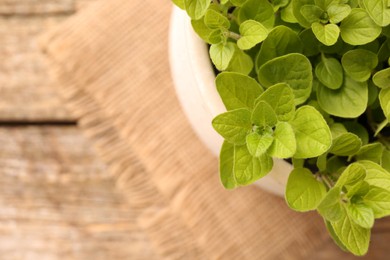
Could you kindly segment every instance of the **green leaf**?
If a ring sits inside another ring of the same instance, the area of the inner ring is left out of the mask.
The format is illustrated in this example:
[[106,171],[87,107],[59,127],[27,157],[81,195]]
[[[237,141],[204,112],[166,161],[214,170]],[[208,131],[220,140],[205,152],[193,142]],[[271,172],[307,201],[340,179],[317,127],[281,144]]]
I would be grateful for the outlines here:
[[388,119],[390,119],[390,88],[384,88],[386,89],[381,89],[379,94],[379,98],[380,104],[384,114],[387,118]]
[[359,151],[357,152],[356,157],[357,160],[369,160],[376,163],[380,164],[383,152],[384,149],[382,144],[380,143],[371,143],[361,147]]
[[316,22],[311,25],[313,32],[318,40],[325,45],[328,46],[334,45],[336,43],[340,33],[340,30],[338,26],[334,24],[328,24],[324,25],[318,22]]
[[293,118],[294,114],[295,114],[294,95],[290,87],[287,84],[281,83],[270,87],[264,92],[260,96],[255,102],[259,104],[262,100],[266,102],[272,107],[276,114],[279,121],[288,121]]
[[[351,252],[356,255],[361,256],[367,253],[370,240],[370,230],[357,225],[347,213],[344,213],[342,218],[335,222],[331,222],[331,224],[335,233],[340,240],[343,245]],[[342,209],[345,211],[347,209]]]
[[341,87],[343,82],[343,70],[340,63],[337,59],[333,58],[327,58],[323,55],[320,63],[318,63],[315,69],[315,73],[319,81],[327,87],[331,89],[337,89]]
[[362,145],[362,142],[358,136],[352,133],[344,133],[339,136],[333,140],[333,143],[331,148],[329,152],[336,155],[343,156],[348,156],[353,155],[358,152]]
[[271,4],[273,5],[275,11],[279,10],[279,8],[287,6],[289,4],[289,0],[271,0]]
[[373,77],[373,80],[374,84],[380,88],[389,88],[390,86],[390,68],[386,68],[386,69],[378,71]]
[[249,0],[245,2],[245,3],[239,10],[238,15],[238,19],[239,23],[241,23],[247,20],[254,20],[260,23],[270,30],[274,27],[275,18],[274,11],[272,4],[267,0]]
[[318,206],[317,209],[320,215],[324,217],[326,220],[331,221],[337,221],[341,218],[342,218],[344,212],[343,211],[341,203],[341,188],[339,187],[335,187],[331,189],[330,189],[324,198]]
[[256,125],[262,127],[268,126],[272,127],[276,125],[277,121],[277,117],[275,112],[271,106],[266,102],[265,101],[261,101],[256,104],[256,105],[251,117],[251,121]]
[[209,52],[210,56],[211,59],[218,70],[222,71],[226,69],[229,65],[229,64],[233,57],[235,49],[234,43],[229,42],[225,44],[223,43],[215,44],[211,45]]
[[240,185],[248,185],[254,182],[267,174],[271,170],[273,166],[273,162],[272,158],[268,155],[264,154],[259,157],[253,157],[249,152],[245,144],[244,146],[235,146],[234,161],[234,174],[236,182]]
[[294,156],[296,158],[309,158],[316,157],[324,153],[328,150],[332,143],[330,130],[326,122],[320,113],[314,108],[310,106],[302,106],[296,111],[294,119],[290,122],[294,130],[297,144],[297,150]]
[[348,131],[357,135],[362,141],[363,146],[369,142],[369,135],[367,129],[363,126],[357,122],[352,122],[348,121],[343,123],[343,124],[347,129]]
[[279,122],[276,126],[274,133],[274,140],[267,153],[273,157],[280,158],[289,158],[293,156],[295,154],[296,150],[296,142],[294,133],[293,129],[289,123],[285,122]]
[[[336,244],[343,250],[347,252],[348,252],[348,250],[338,237],[335,232],[330,222],[324,219],[326,227],[329,233]],[[344,212],[343,210],[344,214],[347,214]]]
[[304,103],[310,95],[312,87],[313,76],[312,75],[312,69],[311,64],[307,57],[301,54],[293,53],[272,59],[260,67],[258,74],[259,81],[264,87],[269,87],[275,84],[283,82],[288,84],[292,88],[295,98],[295,103],[296,105]]
[[271,134],[267,133],[264,133],[261,135],[255,132],[248,135],[247,134],[246,140],[247,144],[247,148],[250,154],[255,157],[259,157],[265,153],[271,145],[274,139]]
[[390,171],[390,151],[388,149],[384,149],[382,157],[382,161],[381,165],[386,171]]
[[248,0],[230,0],[231,3],[236,6],[240,7]]
[[250,132],[252,128],[252,124],[250,120],[251,116],[251,112],[247,109],[237,109],[219,115],[213,119],[212,124],[215,130],[228,141],[238,145],[246,143],[246,135]]
[[381,218],[390,215],[390,191],[379,187],[371,186],[368,192],[364,197],[364,203],[372,209],[374,214],[375,218]]
[[341,61],[343,67],[345,71],[350,77],[356,81],[362,82],[366,81],[371,77],[371,73],[378,64],[378,58],[376,54],[370,51],[362,49],[357,49],[346,52],[343,56]]
[[267,38],[268,32],[267,28],[265,27],[260,23],[254,20],[247,20],[241,24],[239,30],[240,30],[241,38],[237,41],[237,45],[240,49],[245,50],[251,49],[253,47]]
[[227,29],[230,27],[230,23],[227,17],[220,13],[212,9],[208,9],[205,14],[204,21],[204,22],[210,29],[214,29],[223,28]]
[[207,10],[210,5],[211,1],[207,0],[184,0],[184,5],[188,15],[193,19],[197,20],[203,17],[205,14]]
[[314,175],[308,169],[304,168],[296,168],[290,173],[287,184],[285,197],[289,207],[297,211],[304,212],[316,209],[318,205],[326,195],[326,189],[323,183],[317,181]]
[[370,17],[365,10],[356,8],[351,11],[350,15],[343,20],[340,25],[341,35],[342,39],[347,43],[353,45],[363,45],[372,41],[376,39],[380,35],[381,31],[381,27],[376,24]]
[[256,59],[256,66],[257,70],[265,63],[275,58],[291,53],[301,53],[303,49],[303,45],[301,40],[295,32],[289,28],[285,26],[277,26],[272,30],[262,44],[259,54]]
[[361,227],[368,229],[372,228],[374,223],[375,218],[374,217],[374,213],[372,209],[368,206],[362,203],[357,203],[359,204],[348,204],[346,207],[347,213],[355,224],[359,225]]
[[315,5],[314,0],[292,0],[292,5],[293,13],[296,19],[302,27],[307,28],[311,27],[311,23],[308,21],[306,19],[302,14],[301,12],[301,8],[306,5]]
[[366,82],[357,82],[351,79],[349,76],[345,75],[343,84],[340,88],[336,90],[332,90],[320,84],[317,90],[317,96],[318,102],[321,108],[326,112],[331,115],[346,118],[356,118],[362,114],[363,114],[366,109],[368,100],[368,90]]
[[340,136],[348,132],[344,125],[340,123],[334,123],[330,125],[331,135],[332,133],[332,139],[335,139]]
[[358,163],[363,166],[366,170],[366,176],[365,180],[369,185],[378,187],[382,188],[386,190],[390,190],[390,173],[388,172],[379,165],[371,161],[359,161]]
[[232,110],[240,108],[254,109],[255,100],[263,93],[263,88],[251,77],[241,74],[233,72],[221,72],[216,78],[216,84],[218,92],[221,97],[223,102],[228,110]]
[[343,171],[341,175],[337,181],[335,185],[335,187],[346,187],[347,189],[359,183],[363,182],[366,176],[366,169],[360,164],[356,163],[352,163]]
[[303,46],[304,49],[303,52],[306,56],[312,56],[316,55],[320,53],[319,47],[321,44],[316,37],[313,32],[311,28],[309,29],[303,30],[299,35],[301,41],[305,43]]
[[184,0],[172,0],[173,3],[178,7],[183,10],[185,10],[185,5]]
[[314,0],[315,4],[324,10],[328,10],[330,6],[337,4],[341,1],[339,0]]
[[206,26],[204,22],[204,19],[201,19],[197,20],[192,20],[191,23],[194,30],[198,35],[202,39],[209,44],[217,44],[222,42],[223,40],[221,33],[221,30],[218,29],[216,30],[211,29]]
[[321,20],[321,18],[325,11],[321,8],[315,5],[305,5],[301,7],[300,12],[305,19],[310,23],[320,22]]
[[337,5],[331,5],[327,10],[327,14],[328,12],[329,19],[332,24],[337,24],[339,23],[349,15],[351,11],[352,10],[350,6],[346,4],[341,4]]
[[254,66],[252,58],[247,54],[243,51],[237,47],[235,50],[233,57],[227,69],[226,70],[231,72],[235,72],[247,75],[251,72]]
[[234,145],[226,141],[225,140],[221,148],[219,164],[220,178],[223,185],[226,189],[233,189],[237,187],[237,184],[235,180],[233,171],[234,153]]
[[290,1],[288,5],[284,8],[281,11],[281,18],[284,22],[291,23],[298,23],[298,22],[295,17],[293,13],[292,1]]
[[390,11],[389,4],[388,0],[361,0],[360,3],[361,7],[365,8],[365,9],[376,24],[382,27],[384,27],[390,24]]

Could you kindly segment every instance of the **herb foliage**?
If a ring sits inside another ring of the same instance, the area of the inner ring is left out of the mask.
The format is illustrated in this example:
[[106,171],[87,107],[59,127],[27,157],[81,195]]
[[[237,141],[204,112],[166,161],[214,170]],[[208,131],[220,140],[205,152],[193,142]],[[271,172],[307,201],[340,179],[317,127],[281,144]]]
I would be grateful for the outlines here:
[[356,255],[363,255],[367,252],[370,239],[370,231],[376,219],[390,215],[390,81],[390,2],[386,0],[172,0],[176,5],[185,10],[191,18],[193,28],[202,39],[210,45],[210,57],[219,73],[216,78],[216,87],[228,111],[214,118],[212,125],[225,140],[220,152],[220,173],[222,183],[227,190],[251,184],[270,172],[273,166],[273,158],[291,159],[295,168],[289,175],[285,196],[287,203],[292,209],[302,212],[316,210],[323,218],[331,236],[340,247]]

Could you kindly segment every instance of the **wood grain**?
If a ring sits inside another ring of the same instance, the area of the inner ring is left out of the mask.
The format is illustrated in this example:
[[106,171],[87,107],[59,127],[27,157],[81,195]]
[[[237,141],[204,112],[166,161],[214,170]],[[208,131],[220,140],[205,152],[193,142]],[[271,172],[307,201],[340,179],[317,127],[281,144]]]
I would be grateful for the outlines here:
[[71,16],[78,10],[87,7],[90,3],[98,1],[95,0],[1,0],[0,6],[0,121],[26,121],[30,122],[39,121],[76,121],[65,109],[62,101],[56,93],[54,84],[56,84],[49,75],[49,68],[39,48],[38,41],[39,36],[47,30],[52,28]]
[[113,180],[106,173],[105,166],[97,158],[87,142],[75,127],[47,127],[22,127],[0,128],[0,142],[2,147],[0,151],[0,251],[1,259],[155,259],[148,240],[135,223],[135,213],[131,211],[116,190]]

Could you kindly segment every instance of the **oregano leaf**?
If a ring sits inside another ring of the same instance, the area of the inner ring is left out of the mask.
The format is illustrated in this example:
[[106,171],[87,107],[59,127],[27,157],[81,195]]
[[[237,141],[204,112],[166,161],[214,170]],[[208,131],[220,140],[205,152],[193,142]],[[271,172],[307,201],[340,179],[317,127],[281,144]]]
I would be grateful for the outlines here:
[[328,58],[323,55],[321,60],[320,63],[318,63],[315,69],[315,73],[319,81],[327,87],[331,89],[337,89],[341,87],[343,82],[343,71],[342,67],[340,63],[337,59],[333,58]]
[[222,71],[226,69],[229,65],[229,64],[233,57],[235,49],[234,43],[230,42],[225,43],[214,44],[210,46],[209,52],[211,60],[218,70]]
[[312,29],[314,34],[319,41],[325,45],[328,46],[334,45],[337,41],[340,33],[340,30],[338,26],[334,24],[325,24],[325,25],[319,22],[314,22],[311,26]]
[[254,20],[247,20],[241,24],[239,30],[240,30],[241,38],[237,41],[237,45],[240,49],[245,50],[251,49],[253,47],[267,38],[268,32],[267,28],[265,27],[260,23]]
[[296,150],[296,142],[294,132],[292,127],[289,123],[285,122],[279,122],[276,126],[274,131],[273,138],[274,139],[267,153],[273,157],[280,158],[289,158],[293,156],[295,154]]
[[297,211],[304,212],[316,209],[318,205],[326,195],[326,189],[323,183],[319,182],[311,172],[311,171],[305,168],[296,168],[290,173],[287,184],[285,197],[289,207]]
[[332,187],[334,188],[330,189],[326,195],[320,203],[317,208],[317,210],[321,216],[325,218],[328,221],[337,221],[341,218],[342,218],[344,212],[343,211],[341,203],[341,188],[339,187]]
[[357,49],[346,52],[341,59],[342,65],[346,73],[353,79],[357,81],[363,82],[367,81],[370,77],[371,73],[378,64],[378,58],[376,54],[370,51],[362,49]]
[[184,0],[184,6],[186,10],[188,15],[193,19],[197,20],[203,17],[205,14],[207,10],[210,5],[211,1],[207,0]]
[[233,189],[237,187],[237,184],[234,177],[233,167],[234,157],[234,145],[226,141],[225,140],[221,148],[219,164],[220,178],[223,185],[226,189]]
[[271,133],[264,133],[260,134],[256,132],[254,132],[246,136],[247,147],[250,154],[255,157],[259,157],[265,153],[271,145],[274,139]]
[[386,69],[381,70],[375,73],[373,77],[373,80],[374,84],[380,88],[389,88],[390,86],[390,68],[386,68]]
[[255,125],[262,127],[268,126],[271,127],[275,126],[277,122],[277,116],[275,112],[271,106],[266,102],[265,101],[261,101],[256,104],[256,105],[252,113],[251,120]]

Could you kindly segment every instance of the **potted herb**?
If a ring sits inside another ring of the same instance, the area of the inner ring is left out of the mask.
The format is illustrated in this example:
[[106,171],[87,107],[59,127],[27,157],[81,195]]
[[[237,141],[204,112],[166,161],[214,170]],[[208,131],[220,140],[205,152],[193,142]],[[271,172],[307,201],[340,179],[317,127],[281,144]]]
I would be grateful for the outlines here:
[[251,184],[267,175],[277,166],[273,157],[292,164],[285,189],[286,202],[292,209],[302,212],[316,210],[323,218],[331,236],[340,247],[356,255],[363,255],[367,252],[370,239],[370,231],[376,219],[390,215],[390,107],[390,70],[389,66],[390,46],[390,9],[386,0],[174,0],[175,4],[186,11],[196,32],[209,46],[209,56],[216,70],[215,86],[226,109],[212,120],[213,127],[224,139],[220,154],[220,172],[223,185],[228,189]]

